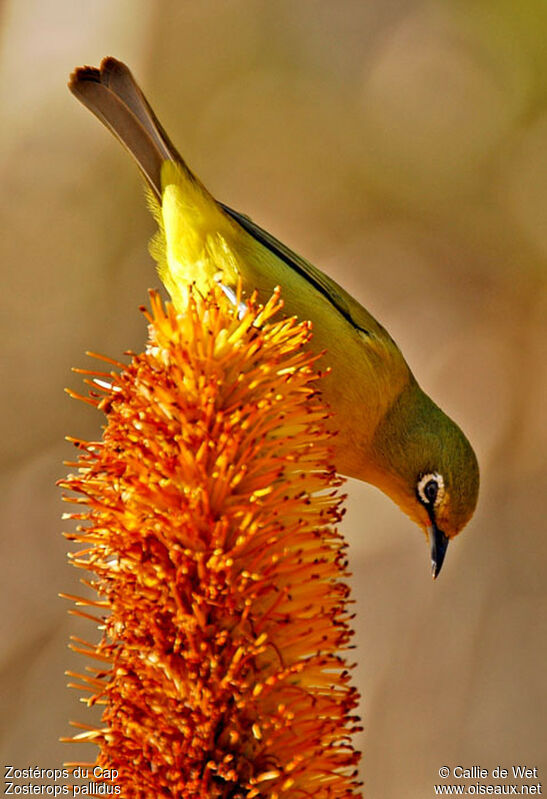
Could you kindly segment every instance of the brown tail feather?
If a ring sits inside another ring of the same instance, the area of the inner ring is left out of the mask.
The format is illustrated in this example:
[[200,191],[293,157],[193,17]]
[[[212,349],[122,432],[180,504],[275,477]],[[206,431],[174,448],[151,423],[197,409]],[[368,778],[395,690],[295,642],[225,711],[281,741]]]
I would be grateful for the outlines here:
[[87,66],[77,68],[70,77],[68,85],[70,90],[116,137],[134,158],[155,195],[161,200],[161,165],[166,160],[172,160],[179,164],[193,181],[197,180],[188,169],[179,153],[173,145],[126,65],[114,58],[108,57],[101,62],[100,69]]

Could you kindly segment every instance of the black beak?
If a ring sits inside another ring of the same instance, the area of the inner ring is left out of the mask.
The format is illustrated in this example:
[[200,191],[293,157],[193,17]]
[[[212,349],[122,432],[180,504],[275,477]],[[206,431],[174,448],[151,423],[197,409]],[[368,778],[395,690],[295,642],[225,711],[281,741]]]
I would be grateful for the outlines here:
[[432,525],[427,528],[429,537],[432,568],[432,575],[433,579],[437,578],[441,570],[447,549],[449,540],[441,530],[437,528],[436,524],[432,521]]

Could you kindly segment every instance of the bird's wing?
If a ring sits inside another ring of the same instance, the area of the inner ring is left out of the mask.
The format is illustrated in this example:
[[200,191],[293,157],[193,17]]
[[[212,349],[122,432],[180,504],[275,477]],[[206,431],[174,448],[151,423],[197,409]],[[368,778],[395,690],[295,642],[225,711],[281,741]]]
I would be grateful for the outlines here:
[[240,225],[257,241],[299,274],[318,291],[327,298],[343,317],[366,336],[372,339],[382,339],[383,343],[391,342],[396,347],[386,330],[374,318],[370,313],[338,284],[315,266],[299,255],[254,222],[247,216],[231,208],[224,204],[220,203],[225,212]]

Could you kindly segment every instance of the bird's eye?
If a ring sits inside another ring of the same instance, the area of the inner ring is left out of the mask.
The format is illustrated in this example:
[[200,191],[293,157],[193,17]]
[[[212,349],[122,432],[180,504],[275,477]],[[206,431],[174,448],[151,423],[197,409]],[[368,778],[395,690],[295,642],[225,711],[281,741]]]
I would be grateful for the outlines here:
[[417,493],[419,498],[423,504],[434,507],[440,503],[444,493],[444,482],[442,476],[437,473],[431,473],[422,476],[419,480],[417,486]]
[[438,485],[436,480],[429,480],[423,488],[423,492],[426,498],[430,503],[434,504],[437,497],[438,489]]

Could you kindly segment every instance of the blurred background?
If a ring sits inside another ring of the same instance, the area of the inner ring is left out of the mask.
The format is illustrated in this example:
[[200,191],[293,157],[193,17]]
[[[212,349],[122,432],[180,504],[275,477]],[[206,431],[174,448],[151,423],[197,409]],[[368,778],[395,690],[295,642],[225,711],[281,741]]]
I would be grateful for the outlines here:
[[100,414],[62,394],[64,386],[81,387],[70,367],[88,365],[87,348],[116,357],[127,349],[142,350],[147,331],[138,307],[158,283],[146,246],[154,227],[145,207],[137,171],[119,146],[70,95],[65,84],[72,68],[111,54],[129,63],[189,164],[219,199],[246,213],[343,284],[391,331],[424,388],[459,422],[475,446],[482,469],[482,491],[475,519],[451,547],[440,580],[431,583],[427,548],[419,530],[373,488],[348,480],[348,513],[344,520],[356,597],[356,673],[365,732],[359,739],[366,799],[422,799],[433,796],[440,766],[537,766],[547,787],[546,704],[547,613],[545,487],[547,176],[547,6],[543,0],[445,0],[436,3],[413,0],[277,0],[144,1],[5,0],[0,6],[2,355],[2,482],[0,679],[2,692],[0,762],[57,768],[66,760],[94,758],[94,749],[76,751],[56,739],[71,732],[67,720],[90,721],[75,692],[65,689],[64,669],[84,666],[66,647],[70,633],[93,637],[93,627],[68,616],[57,591],[77,591],[79,574],[66,563],[58,479],[67,472],[61,461],[74,455],[64,436],[100,436]]

